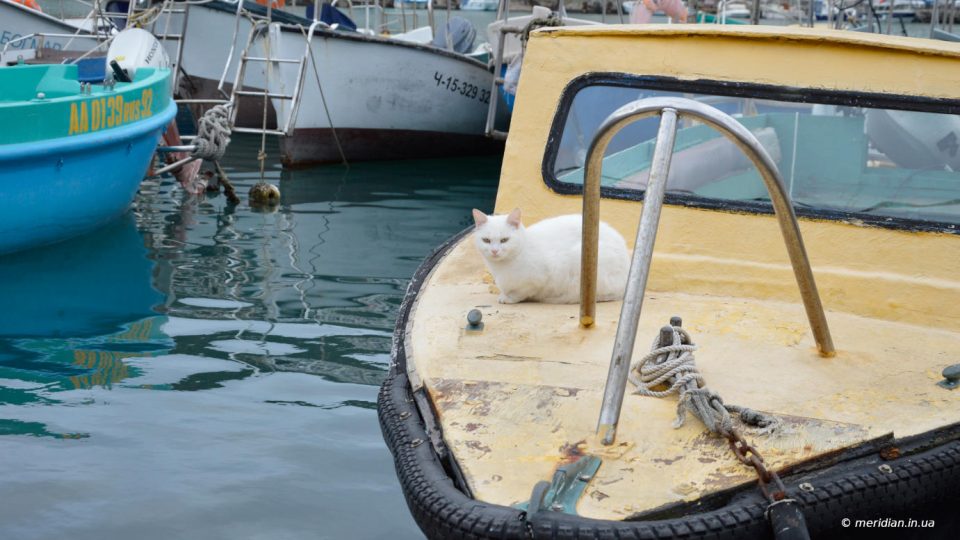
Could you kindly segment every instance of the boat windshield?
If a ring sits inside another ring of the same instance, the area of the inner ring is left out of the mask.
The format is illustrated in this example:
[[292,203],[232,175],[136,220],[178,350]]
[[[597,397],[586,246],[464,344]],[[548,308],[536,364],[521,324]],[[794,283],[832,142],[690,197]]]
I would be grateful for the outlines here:
[[[568,107],[562,107],[555,126],[562,126],[562,133],[548,152],[547,170],[554,172],[548,182],[568,192],[583,184],[583,166],[589,144],[603,120],[618,107],[637,99],[659,96],[684,97],[701,101],[732,115],[755,135],[776,163],[795,207],[805,214],[853,214],[884,221],[919,220],[940,228],[954,229],[960,222],[960,121],[958,115],[752,98],[685,93],[594,84],[577,91]],[[769,202],[769,196],[753,164],[729,139],[704,124],[683,117],[679,123],[667,187],[668,194],[683,194],[702,200],[755,203]],[[646,185],[660,117],[656,116],[635,122],[618,133],[609,144],[604,160],[601,183],[607,196],[637,198]]]

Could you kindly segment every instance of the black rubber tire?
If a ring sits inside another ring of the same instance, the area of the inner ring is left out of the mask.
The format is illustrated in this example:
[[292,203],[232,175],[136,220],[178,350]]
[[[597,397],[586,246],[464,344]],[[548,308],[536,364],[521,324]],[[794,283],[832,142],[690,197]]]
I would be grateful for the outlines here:
[[[605,521],[546,511],[530,515],[518,509],[485,503],[470,498],[458,489],[431,444],[420,412],[414,401],[407,375],[403,338],[413,301],[431,270],[448,250],[464,235],[466,231],[448,241],[425,261],[413,278],[400,310],[392,351],[393,364],[378,396],[378,414],[385,441],[393,454],[398,477],[414,519],[428,538],[509,539],[592,539],[596,540],[685,539],[735,540],[749,538],[772,538],[772,530],[764,514],[767,503],[756,488],[736,495],[721,508],[671,519],[644,521]],[[821,471],[785,478],[788,496],[796,499],[802,508],[812,538],[957,538],[960,517],[960,440],[930,444],[933,448],[886,462],[876,455],[838,464]],[[936,519],[936,528],[862,529],[842,527],[842,520],[904,519]],[[799,490],[799,483],[811,483],[813,491]]]

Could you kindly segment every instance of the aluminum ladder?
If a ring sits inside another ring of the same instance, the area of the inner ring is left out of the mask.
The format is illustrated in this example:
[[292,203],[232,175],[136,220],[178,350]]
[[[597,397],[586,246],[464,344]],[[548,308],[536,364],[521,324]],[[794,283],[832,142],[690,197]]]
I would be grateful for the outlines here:
[[[230,94],[229,102],[233,104],[231,112],[232,132],[286,136],[291,135],[294,130],[307,68],[308,59],[312,59],[312,40],[317,28],[328,28],[327,24],[316,19],[320,15],[315,12],[314,20],[306,31],[300,25],[293,27],[305,34],[305,46],[303,54],[298,58],[280,58],[272,56],[272,49],[269,45],[272,36],[276,34],[278,42],[282,34],[282,29],[291,26],[270,22],[272,8],[268,8],[267,17],[257,17],[248,35],[247,41],[239,60]],[[261,98],[263,105],[263,121],[260,127],[236,127],[236,119],[239,108],[239,100],[243,98]],[[297,64],[297,73],[291,94],[270,92],[271,68],[278,67],[283,64]],[[248,65],[252,62],[265,65],[267,75],[263,91],[258,91],[244,89]],[[289,101],[290,105],[281,119],[281,111],[277,111],[276,126],[271,128],[266,125],[267,109],[270,105],[269,100]],[[264,48],[267,56],[254,56],[249,52],[258,39],[264,40],[268,45]],[[232,49],[219,84],[221,93],[233,54]],[[236,35],[241,15],[253,15],[244,10],[242,2],[237,7],[237,23]]]
[[835,349],[792,205],[780,174],[773,160],[754,135],[734,118],[706,104],[686,98],[657,97],[638,100],[622,106],[605,119],[590,143],[584,171],[582,230],[580,321],[581,327],[591,327],[595,322],[599,227],[600,182],[603,159],[608,144],[621,129],[638,120],[659,114],[661,118],[655,146],[629,273],[610,363],[597,429],[605,445],[613,444],[624,397],[634,346],[673,150],[678,118],[689,117],[711,126],[733,142],[746,154],[758,169],[769,194],[788,253],[813,335],[821,356],[834,356]]
[[[526,25],[522,27],[511,27],[506,24],[509,18],[509,0],[500,0],[495,20],[503,24],[498,30],[498,45],[491,66],[494,75],[491,85],[485,130],[485,136],[498,140],[506,140],[508,132],[497,130],[495,126],[500,96],[500,89],[505,85],[505,79],[499,74],[503,64],[503,60],[506,35],[511,34],[520,35],[528,31],[530,26],[543,21],[543,19],[533,19]],[[550,16],[557,16],[562,24],[567,14],[563,0],[558,0],[556,9],[552,11]],[[521,40],[522,45],[521,56],[526,52],[526,42]],[[618,0],[616,3],[619,13],[621,9],[621,2]]]

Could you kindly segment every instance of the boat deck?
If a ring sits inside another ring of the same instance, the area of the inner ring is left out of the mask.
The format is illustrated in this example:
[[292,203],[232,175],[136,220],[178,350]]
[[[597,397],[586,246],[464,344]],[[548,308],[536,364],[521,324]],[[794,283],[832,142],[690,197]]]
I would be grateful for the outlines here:
[[[616,444],[605,448],[594,435],[621,302],[598,303],[596,327],[585,330],[577,325],[577,305],[497,304],[497,290],[468,235],[445,256],[425,283],[406,331],[408,367],[414,388],[424,385],[435,406],[445,437],[477,499],[508,506],[527,501],[536,482],[551,479],[554,469],[584,453],[601,456],[603,463],[578,504],[578,514],[592,518],[619,519],[756,481],[755,473],[735,460],[725,441],[709,434],[697,418],[688,416],[685,426],[674,430],[677,396],[659,399],[626,394]],[[772,436],[745,435],[776,470],[817,458],[828,458],[840,449],[917,434],[960,421],[960,391],[948,391],[936,385],[943,367],[958,361],[960,333],[946,326],[924,326],[834,311],[827,301],[828,318],[839,352],[835,358],[819,357],[800,303],[647,290],[634,359],[640,358],[671,315],[680,315],[698,348],[695,358],[708,386],[730,403],[778,414],[785,426]],[[464,331],[465,316],[472,307],[483,311],[485,327],[481,333]],[[956,297],[955,282],[942,291]],[[654,274],[664,257],[654,258]]]

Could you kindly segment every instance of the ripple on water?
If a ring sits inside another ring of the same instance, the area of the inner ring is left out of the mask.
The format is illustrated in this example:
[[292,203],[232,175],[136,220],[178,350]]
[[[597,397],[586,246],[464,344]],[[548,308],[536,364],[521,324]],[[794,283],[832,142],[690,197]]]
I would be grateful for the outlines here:
[[[229,208],[221,197],[187,198],[170,180],[144,182],[131,214],[87,238],[0,259],[0,290],[6,307],[0,314],[0,452],[13,474],[0,484],[0,538],[37,539],[69,534],[71,538],[411,538],[420,536],[405,506],[375,415],[376,389],[387,372],[392,327],[410,275],[435,245],[468,225],[470,207],[491,208],[500,161],[476,159],[364,164],[282,172],[272,163],[266,174],[284,193],[280,207],[273,213],[254,213],[245,205]],[[224,162],[240,194],[260,178],[254,171],[257,140],[240,137]],[[374,507],[378,520],[361,519]]]

